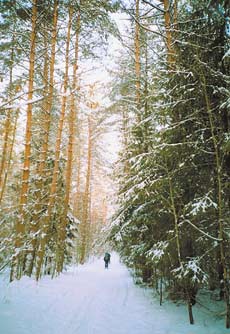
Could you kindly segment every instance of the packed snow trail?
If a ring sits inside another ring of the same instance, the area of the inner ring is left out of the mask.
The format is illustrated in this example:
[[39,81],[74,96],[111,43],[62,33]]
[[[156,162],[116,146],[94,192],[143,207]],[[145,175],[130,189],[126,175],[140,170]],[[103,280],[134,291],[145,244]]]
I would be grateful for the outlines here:
[[111,263],[108,270],[104,270],[104,264],[102,259],[86,265],[72,268],[61,276],[52,280],[46,277],[37,283],[33,279],[25,278],[7,285],[7,291],[1,293],[0,316],[0,334],[7,334],[208,334],[220,334],[229,333],[224,327],[223,320],[212,319],[209,315],[202,314],[199,309],[193,311],[197,323],[193,326],[189,325],[186,307],[182,306],[178,307],[166,301],[161,308],[157,299],[153,297],[151,289],[141,288],[135,285],[126,267],[120,263],[117,254],[112,254]]

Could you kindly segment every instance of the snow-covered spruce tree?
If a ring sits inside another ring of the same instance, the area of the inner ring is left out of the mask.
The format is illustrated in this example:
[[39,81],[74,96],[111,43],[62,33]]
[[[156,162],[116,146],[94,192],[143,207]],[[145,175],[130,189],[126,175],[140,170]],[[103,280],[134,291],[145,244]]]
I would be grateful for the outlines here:
[[[147,33],[139,23],[140,9],[139,2],[134,2],[132,18],[134,15],[133,25],[134,45],[130,44],[127,53],[127,57],[122,56],[117,83],[114,92],[118,91],[119,99],[114,106],[121,109],[121,127],[123,131],[123,150],[121,158],[121,164],[119,172],[120,184],[119,201],[120,207],[112,233],[116,235],[120,238],[118,247],[122,255],[126,262],[135,267],[142,275],[144,281],[148,281],[153,273],[153,268],[147,265],[147,257],[143,255],[148,249],[148,241],[144,238],[150,231],[153,218],[151,212],[152,201],[148,186],[149,184],[150,169],[148,169],[148,163],[152,158],[151,156],[153,140],[153,128],[155,124],[155,118],[151,116],[151,107],[154,102],[155,97],[149,93],[152,88],[152,64],[156,59],[153,47],[155,41],[151,44],[152,34]],[[144,17],[143,8],[141,8],[141,16]],[[132,75],[135,70],[135,77]]]
[[[123,176],[122,182],[127,188],[121,187],[120,201],[121,205],[113,231],[119,249],[129,263],[139,270],[142,266],[151,273],[158,271],[158,276],[163,276],[170,291],[170,296],[175,299],[185,299],[188,304],[190,322],[193,323],[192,306],[196,301],[197,288],[208,285],[213,288],[220,288],[220,294],[225,297],[227,308],[227,328],[228,322],[229,303],[227,275],[228,271],[228,232],[227,225],[229,213],[229,196],[226,182],[229,176],[228,167],[229,163],[228,140],[229,123],[228,112],[228,91],[229,79],[228,75],[229,60],[226,54],[228,41],[225,31],[226,2],[219,7],[211,6],[207,7],[202,3],[190,0],[190,4],[179,5],[180,20],[177,24],[177,30],[173,32],[173,61],[169,62],[169,55],[167,55],[167,67],[158,60],[159,67],[152,96],[157,88],[157,103],[150,105],[150,114],[155,121],[156,129],[152,132],[152,151],[139,156],[138,163],[131,164],[134,174],[133,179]],[[133,158],[131,162],[138,160]]]
[[[227,114],[228,84],[227,69],[229,65],[224,59],[227,40],[225,33],[225,22],[223,14],[226,10],[224,2],[220,7],[210,5],[207,9],[203,3],[193,1],[181,8],[180,15],[185,21],[191,19],[190,23],[178,23],[178,32],[175,46],[177,55],[176,66],[176,73],[170,78],[168,87],[171,118],[177,128],[170,140],[171,144],[182,142],[187,149],[186,153],[182,147],[176,150],[179,154],[176,166],[175,180],[182,190],[181,197],[181,202],[178,214],[181,235],[183,239],[182,248],[182,260],[191,265],[192,260],[200,265],[203,271],[208,275],[211,269],[212,285],[215,281],[226,301],[227,309],[226,326],[229,327],[229,289],[227,280],[228,260],[226,256],[229,246],[226,230],[229,212],[228,194],[225,184],[228,173],[228,154],[223,148],[226,144],[226,132],[229,128],[229,122]],[[195,280],[192,268],[190,268],[191,273],[188,277],[190,281]],[[187,230],[189,237],[184,238]],[[213,273],[213,265],[216,270],[216,274]],[[188,241],[191,246],[187,246]]]

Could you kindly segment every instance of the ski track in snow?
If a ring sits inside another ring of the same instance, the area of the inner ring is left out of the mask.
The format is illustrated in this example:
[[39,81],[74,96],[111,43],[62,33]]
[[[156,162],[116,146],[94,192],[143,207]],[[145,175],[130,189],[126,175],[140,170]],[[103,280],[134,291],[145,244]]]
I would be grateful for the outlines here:
[[[196,324],[192,326],[188,324],[188,319],[186,306],[180,306],[167,302],[159,307],[159,301],[154,298],[151,289],[142,288],[134,285],[133,281],[126,267],[120,263],[117,254],[112,254],[109,270],[105,270],[102,258],[86,265],[72,268],[67,272],[52,280],[46,277],[38,283],[31,279],[25,277],[20,281],[9,284],[4,292],[0,296],[0,334],[7,334],[224,334],[230,332],[224,329],[224,319],[213,319],[194,306],[194,315]],[[1,284],[7,284],[1,280]]]

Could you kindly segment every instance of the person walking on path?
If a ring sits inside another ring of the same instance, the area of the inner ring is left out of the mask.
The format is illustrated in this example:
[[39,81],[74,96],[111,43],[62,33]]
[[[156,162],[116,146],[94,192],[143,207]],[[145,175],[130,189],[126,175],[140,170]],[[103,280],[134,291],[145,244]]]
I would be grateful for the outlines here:
[[105,265],[105,269],[108,269],[108,264],[110,263],[110,259],[111,255],[110,254],[106,252],[104,258]]

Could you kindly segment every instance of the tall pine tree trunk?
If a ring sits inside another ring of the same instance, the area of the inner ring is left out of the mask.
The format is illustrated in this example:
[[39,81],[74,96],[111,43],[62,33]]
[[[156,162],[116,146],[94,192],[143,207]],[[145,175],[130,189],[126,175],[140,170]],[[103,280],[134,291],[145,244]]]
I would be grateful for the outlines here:
[[80,9],[77,16],[77,23],[75,39],[75,58],[73,64],[73,78],[71,98],[70,104],[69,121],[69,133],[68,152],[67,156],[66,177],[66,181],[65,194],[63,215],[62,215],[60,227],[58,230],[58,246],[56,264],[57,262],[57,272],[59,273],[62,271],[64,262],[64,255],[65,247],[66,231],[67,219],[69,203],[71,186],[72,176],[73,152],[74,141],[75,135],[76,111],[77,106],[76,105],[76,100],[75,96],[77,87],[77,73],[78,63],[79,45],[80,23]]
[[29,73],[28,101],[27,110],[26,134],[25,137],[24,163],[23,166],[21,191],[20,195],[19,204],[19,212],[16,224],[15,251],[15,255],[14,259],[12,263],[10,279],[12,281],[15,277],[20,278],[22,274],[23,245],[25,237],[25,228],[26,208],[29,186],[30,166],[31,144],[32,135],[31,131],[32,125],[32,104],[34,84],[35,55],[36,40],[37,16],[37,0],[33,0],[32,15],[32,27],[30,41]]
[[[174,223],[175,237],[176,243],[177,257],[178,263],[181,268],[182,265],[181,254],[181,250],[180,239],[178,223],[179,223],[179,219],[176,208],[175,199],[172,182],[171,177],[169,174],[168,167],[167,169],[168,178],[169,186],[169,191],[171,204],[172,212],[173,210]],[[193,315],[191,299],[191,295],[189,287],[186,283],[185,288],[187,300],[187,304],[189,317],[190,324],[194,324],[194,319]]]
[[6,186],[9,173],[11,168],[13,153],[14,146],[16,134],[17,125],[18,121],[19,113],[19,109],[16,110],[16,111],[14,123],[12,133],[12,138],[10,143],[9,144],[8,150],[9,152],[8,159],[7,159],[4,171],[4,176],[2,177],[2,181],[0,193],[0,203],[1,203],[3,198]]
[[69,10],[69,15],[67,33],[66,47],[65,62],[65,70],[63,86],[63,91],[60,116],[57,135],[55,147],[55,153],[53,173],[48,203],[47,211],[41,226],[41,239],[39,247],[37,256],[38,256],[36,272],[36,279],[38,280],[40,276],[45,254],[45,249],[47,242],[47,235],[52,217],[52,213],[55,202],[56,197],[57,185],[58,181],[59,165],[61,149],[61,144],[62,136],[64,121],[66,110],[67,94],[69,66],[69,57],[70,39],[72,22],[73,10],[72,5]]
[[88,116],[88,150],[87,167],[86,180],[85,189],[83,197],[83,208],[81,224],[81,246],[80,263],[82,264],[85,262],[87,253],[89,234],[89,215],[90,193],[90,183],[91,179],[92,157],[92,122],[90,116]]
[[[8,168],[10,165],[10,163],[12,156],[10,153],[11,151],[10,136],[11,128],[12,116],[13,110],[8,108],[7,115],[4,130],[3,146],[1,159],[0,168],[0,204],[3,197],[8,172]],[[11,100],[13,96],[12,95],[13,73],[14,61],[14,50],[15,34],[13,34],[10,61],[10,74],[9,91],[10,91],[9,95],[9,99]],[[14,137],[14,130],[13,132],[13,139]],[[16,117],[18,113],[16,111]]]
[[12,109],[8,109],[7,114],[6,120],[4,128],[4,131],[3,146],[1,159],[0,168],[0,190],[2,194],[3,192],[3,187],[6,170],[7,163],[7,159],[9,143],[10,131],[11,125],[11,121]]
[[[58,11],[58,5],[59,1],[55,0],[54,3],[53,18],[53,22],[51,42],[51,56],[49,62],[47,35],[46,30],[44,33],[44,44],[46,49],[45,54],[43,77],[44,85],[44,96],[47,96],[44,101],[43,108],[43,115],[44,115],[42,124],[43,130],[44,135],[42,139],[42,144],[37,171],[38,179],[36,186],[36,196],[35,213],[33,217],[33,221],[31,224],[31,230],[33,238],[31,241],[29,261],[30,261],[28,268],[28,275],[31,276],[34,267],[34,263],[36,255],[37,245],[37,236],[39,228],[39,219],[41,212],[43,206],[42,201],[44,182],[46,178],[46,163],[48,151],[49,138],[51,118],[51,111],[53,103],[54,75],[54,70],[56,51],[57,33]],[[50,73],[50,77],[48,77],[48,73]]]
[[135,28],[134,48],[135,52],[135,73],[136,79],[135,77],[136,83],[136,101],[137,107],[139,110],[140,104],[140,98],[141,100],[140,88],[141,84],[140,79],[141,75],[140,56],[140,30],[139,19],[140,15],[139,10],[140,1],[138,0],[136,0],[135,5],[136,3],[135,14],[136,19]]
[[[166,37],[167,57],[167,62],[169,69],[173,69],[174,68],[175,58],[175,53],[173,45],[173,41],[172,28],[170,13],[170,1],[168,0],[162,0],[164,5],[164,21],[166,33]],[[177,2],[175,2],[174,5],[174,19],[178,20],[177,19]]]

